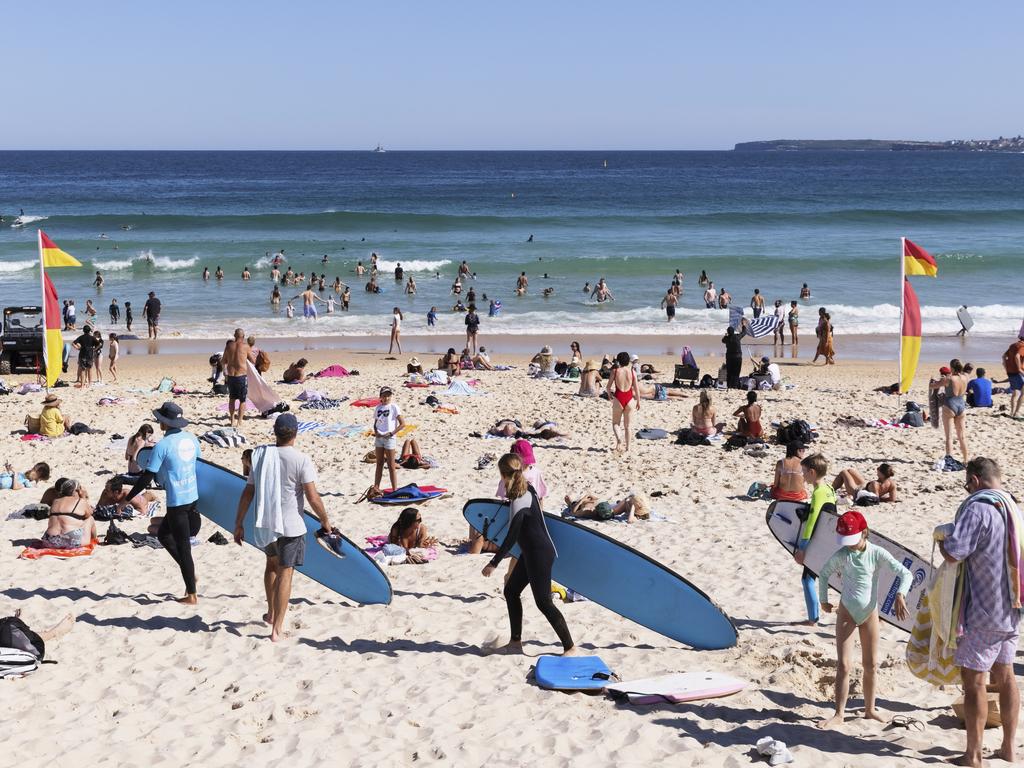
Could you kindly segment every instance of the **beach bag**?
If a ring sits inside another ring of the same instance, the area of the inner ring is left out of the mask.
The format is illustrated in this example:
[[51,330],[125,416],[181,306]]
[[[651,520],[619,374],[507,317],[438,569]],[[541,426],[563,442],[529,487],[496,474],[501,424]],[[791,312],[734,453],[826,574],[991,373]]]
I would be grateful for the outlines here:
[[911,427],[923,427],[925,422],[923,415],[920,411],[912,411],[908,410],[900,419],[900,424],[905,424]]
[[266,372],[270,369],[271,363],[269,356],[266,352],[261,350],[257,355],[255,363],[255,366],[258,372],[262,374]]
[[954,684],[960,682],[960,668],[956,665],[952,649],[942,642],[933,628],[932,615],[928,600],[930,595],[926,593],[922,597],[906,649],[906,660],[911,673],[920,679],[937,686]]
[[40,434],[40,418],[37,416],[28,415],[25,419],[24,424],[28,434]]
[[117,527],[113,520],[111,520],[104,538],[103,545],[119,545],[127,543],[130,540],[126,532]]
[[34,671],[39,667],[40,661],[35,655],[29,652],[8,648],[0,647],[0,678],[13,677],[19,677]]
[[12,650],[31,654],[37,662],[43,660],[45,656],[45,644],[42,638],[32,630],[19,617],[7,617],[0,620],[0,652]]

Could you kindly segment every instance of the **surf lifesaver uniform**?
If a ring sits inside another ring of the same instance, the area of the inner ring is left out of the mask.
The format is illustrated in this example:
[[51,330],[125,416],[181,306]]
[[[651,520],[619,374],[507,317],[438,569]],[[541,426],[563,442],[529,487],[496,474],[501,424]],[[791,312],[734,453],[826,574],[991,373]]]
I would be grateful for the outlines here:
[[511,627],[511,640],[518,643],[522,637],[522,609],[521,594],[529,583],[535,603],[555,631],[565,650],[572,648],[574,644],[563,616],[551,599],[552,568],[557,552],[548,530],[536,491],[528,484],[526,494],[511,501],[508,534],[490,562],[491,567],[497,567],[515,543],[519,545],[521,553],[504,587],[504,591]]
[[[813,490],[807,516],[801,528],[797,544],[798,550],[805,550],[809,544],[822,509],[836,513],[836,495],[832,485],[823,482],[817,485]],[[804,565],[801,580],[808,620],[818,623],[820,612],[817,589],[817,576]]]

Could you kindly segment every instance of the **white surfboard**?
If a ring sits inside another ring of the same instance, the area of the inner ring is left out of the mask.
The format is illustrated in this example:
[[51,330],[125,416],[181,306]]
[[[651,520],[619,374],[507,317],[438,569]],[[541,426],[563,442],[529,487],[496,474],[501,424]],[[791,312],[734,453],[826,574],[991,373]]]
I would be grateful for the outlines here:
[[728,696],[739,692],[747,687],[747,683],[727,675],[710,672],[691,672],[687,673],[676,673],[632,681],[625,681],[604,686],[609,693],[627,696],[630,704],[645,704],[663,702],[677,703]]
[[[879,614],[883,620],[909,633],[926,589],[926,583],[931,572],[931,566],[929,562],[912,551],[871,529],[871,513],[869,508],[861,510],[868,519],[870,542],[887,550],[911,572],[913,583],[907,598],[908,616],[902,622],[894,616],[896,594],[898,590],[896,576],[889,567],[883,566],[878,588]],[[769,505],[766,516],[769,529],[782,546],[790,553],[794,552],[802,523],[797,514],[798,510],[807,506],[803,503],[775,501]],[[819,573],[831,555],[839,549],[836,538],[836,528],[837,516],[830,512],[821,512],[806,552],[805,566],[815,574]],[[841,576],[837,573],[830,578],[829,587],[841,593]]]
[[957,310],[957,318],[965,331],[970,331],[974,324],[974,321],[966,307],[962,307]]

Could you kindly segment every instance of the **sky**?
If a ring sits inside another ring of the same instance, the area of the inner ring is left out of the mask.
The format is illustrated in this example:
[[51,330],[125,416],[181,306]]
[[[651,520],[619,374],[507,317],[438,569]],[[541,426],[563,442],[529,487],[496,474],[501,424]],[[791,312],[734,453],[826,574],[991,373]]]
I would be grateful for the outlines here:
[[1024,26],[1024,3],[999,0],[975,7],[945,0],[847,3],[754,0],[650,2],[467,2],[387,0],[375,3],[241,0],[176,0],[172,3],[49,0],[44,3],[4,3],[0,62],[6,87],[0,114],[0,149],[368,149],[380,143],[390,149],[730,149],[735,142],[779,138],[952,139],[1024,134],[1024,99],[1020,99],[1020,31]]

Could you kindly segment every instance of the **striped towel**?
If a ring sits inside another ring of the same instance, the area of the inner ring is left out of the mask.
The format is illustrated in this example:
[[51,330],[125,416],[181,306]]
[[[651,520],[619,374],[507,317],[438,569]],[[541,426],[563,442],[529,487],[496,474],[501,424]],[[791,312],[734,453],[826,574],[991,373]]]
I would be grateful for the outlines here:
[[323,422],[313,421],[298,421],[298,433],[302,433],[314,431],[320,429],[325,426]]
[[202,435],[200,439],[216,446],[224,448],[231,447],[237,447],[247,442],[244,436],[232,429],[220,429],[209,431]]
[[774,333],[779,323],[779,319],[773,315],[764,315],[754,318],[748,321],[748,329],[753,338],[760,338]]

